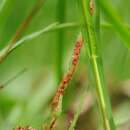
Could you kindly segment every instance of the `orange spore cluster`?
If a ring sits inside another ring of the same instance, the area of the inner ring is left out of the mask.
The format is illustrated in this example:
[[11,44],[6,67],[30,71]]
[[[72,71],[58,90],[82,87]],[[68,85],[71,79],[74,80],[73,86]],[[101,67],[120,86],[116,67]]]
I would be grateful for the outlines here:
[[74,66],[77,65],[80,53],[80,51],[82,47],[83,41],[82,37],[81,36],[76,43],[74,50],[73,58],[72,63]]
[[83,44],[83,40],[81,35],[76,42],[76,44],[74,50],[72,62],[72,64],[68,72],[64,77],[61,82],[55,96],[54,97],[52,102],[52,106],[54,109],[57,108],[59,102],[60,96],[62,96],[63,95],[66,88],[68,84],[71,80],[74,73],[77,65],[78,63],[79,58],[81,49]]

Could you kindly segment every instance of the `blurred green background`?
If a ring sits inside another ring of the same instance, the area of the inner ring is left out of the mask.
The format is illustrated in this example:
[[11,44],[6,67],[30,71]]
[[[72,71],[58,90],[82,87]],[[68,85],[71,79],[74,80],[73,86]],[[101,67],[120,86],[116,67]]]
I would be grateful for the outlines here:
[[[49,113],[48,108],[51,100],[58,86],[60,71],[62,75],[67,71],[70,65],[75,41],[80,30],[80,29],[76,27],[74,28],[68,28],[57,31],[49,32],[29,41],[22,45],[12,52],[0,66],[0,82],[1,84],[7,81],[26,67],[26,71],[6,86],[4,89],[0,90],[0,130],[9,130],[20,125],[30,125],[39,129],[40,129],[48,117]],[[112,29],[113,28],[109,27],[101,27],[101,50],[103,59],[105,74],[110,92],[115,121],[120,124],[120,122],[124,124],[118,127],[123,130],[129,128],[130,108],[130,99],[129,101],[130,93],[130,54],[126,47],[122,43],[120,39]],[[34,18],[29,26],[23,35],[23,36],[39,30],[56,21],[63,22],[80,22],[77,5],[75,0],[65,0],[59,9],[58,2],[61,0],[46,0],[43,6]],[[15,33],[20,24],[29,13],[29,12],[37,0],[8,0],[0,12],[0,49],[4,48],[7,45],[11,38]],[[90,82],[90,88],[93,88],[93,84],[88,79],[88,67],[85,50],[83,47],[79,64],[76,73],[65,94],[63,102],[63,113],[57,124],[57,130],[63,130],[67,128],[69,113],[70,113],[76,110],[74,104],[80,100],[80,91],[81,87],[86,86]],[[89,105],[94,101],[94,104],[87,109],[87,105],[84,106],[84,110],[81,114],[77,123],[78,130],[95,130],[99,126],[98,122],[95,118],[95,114],[98,111],[94,96],[89,96],[94,94],[93,89],[89,89],[91,95],[87,94],[85,98]],[[111,2],[125,22],[129,25],[130,19],[129,14],[130,4],[130,0],[111,0]],[[108,23],[102,12],[102,24]],[[0,7],[1,7],[4,0],[0,0]],[[62,39],[58,38],[62,36]],[[59,45],[61,49],[58,49]]]

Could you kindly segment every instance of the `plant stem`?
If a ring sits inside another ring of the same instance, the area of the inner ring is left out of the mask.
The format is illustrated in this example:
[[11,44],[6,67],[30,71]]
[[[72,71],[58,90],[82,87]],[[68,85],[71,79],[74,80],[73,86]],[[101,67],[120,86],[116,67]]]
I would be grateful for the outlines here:
[[[57,33],[57,37],[56,50],[56,69],[57,81],[58,81],[57,83],[58,85],[62,77],[63,71],[63,50],[64,46],[63,48],[64,40],[64,32],[63,30],[59,30]],[[57,11],[57,18],[58,22],[62,23],[63,21],[64,23],[65,17],[65,8],[66,0],[58,0]]]
[[74,117],[69,128],[69,130],[75,130],[76,124],[82,111],[84,106],[84,103],[86,96],[87,91],[86,93],[86,88],[87,87],[83,88],[82,93],[83,93],[80,98],[79,103],[76,110],[74,114]]
[[[60,83],[56,93],[54,97],[53,96],[52,105],[51,103],[52,107],[53,117],[55,121],[56,121],[60,114],[61,114],[62,110],[62,99],[64,95],[64,93],[67,88],[70,81],[72,80],[74,73],[76,70],[78,63],[82,47],[83,43],[83,40],[81,34],[78,36],[78,40],[77,38],[76,43],[74,49],[72,61],[71,65],[68,71],[63,78]],[[53,124],[53,120],[52,123],[50,124]]]
[[[8,53],[8,55],[14,51],[16,49],[27,41],[29,41],[33,39],[38,37],[39,36],[43,34],[52,32],[63,29],[78,28],[82,25],[80,23],[72,22],[64,23],[60,24],[57,22],[55,23],[53,23],[49,25],[42,29],[27,35],[23,37],[14,44]],[[107,23],[102,23],[104,24],[100,24],[101,28],[104,29],[112,29],[111,25]],[[0,58],[5,56],[2,55],[7,55],[4,53],[7,53],[5,49],[7,48],[5,48],[1,50],[0,53]],[[127,25],[123,25],[125,26],[130,29],[130,27]],[[97,35],[99,35],[98,33],[98,29],[97,31]],[[95,29],[97,28],[99,27],[95,27]],[[96,30],[95,31],[96,33]]]
[[3,55],[0,55],[0,62],[1,64],[8,55],[10,51],[10,50],[20,38],[24,31],[27,29],[31,22],[34,17],[40,9],[42,6],[44,2],[44,0],[37,0],[36,3],[29,14],[24,20],[18,28],[15,34],[12,38],[8,45],[4,48],[4,50]]
[[[79,6],[81,11],[81,15],[85,25],[82,29],[83,29],[83,34],[84,38],[87,43],[86,46],[88,53],[91,64],[93,70],[93,74],[95,79],[96,85],[96,90],[98,101],[98,102],[102,117],[103,126],[105,130],[115,130],[115,125],[113,119],[110,102],[109,99],[108,93],[105,81],[102,64],[102,61],[99,50],[98,45],[99,40],[97,38],[97,32],[99,31],[97,27],[97,30],[96,30],[94,25],[93,18],[95,14],[94,12],[92,13],[90,13],[90,2],[93,2],[89,0],[78,0],[79,2]],[[96,10],[94,9],[96,8],[92,7],[94,11]],[[98,15],[97,19],[99,17]],[[100,25],[96,26],[99,27],[99,26]]]
[[93,0],[95,1],[95,7],[94,8],[95,12],[93,13],[95,13],[94,18],[94,23],[95,29],[96,37],[99,43],[100,43],[100,11],[99,2],[98,4],[97,0]]
[[25,72],[28,70],[25,68],[24,69],[17,73],[17,74],[6,81],[4,83],[0,84],[0,90],[6,87],[6,86],[12,82],[20,76]]

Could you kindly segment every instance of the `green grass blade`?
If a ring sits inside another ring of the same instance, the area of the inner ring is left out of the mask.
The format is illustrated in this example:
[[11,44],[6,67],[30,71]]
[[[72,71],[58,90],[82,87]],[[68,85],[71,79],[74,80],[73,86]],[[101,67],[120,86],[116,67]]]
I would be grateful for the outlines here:
[[[56,74],[57,80],[58,82],[56,83],[59,83],[62,77],[63,73],[63,52],[64,52],[63,50],[64,46],[63,48],[64,40],[64,30],[59,30],[57,33],[57,38],[56,43],[57,41],[56,46]],[[58,0],[57,9],[57,21],[61,22],[60,23],[64,22],[65,18],[65,12],[66,4],[65,6],[66,0]]]
[[107,89],[105,81],[103,68],[102,65],[102,61],[99,50],[98,43],[99,45],[96,34],[97,35],[94,24],[93,19],[93,14],[90,14],[90,1],[88,0],[79,0],[78,3],[81,11],[81,15],[83,19],[85,26],[84,28],[83,26],[83,33],[85,41],[86,41],[88,53],[91,64],[91,66],[93,70],[93,74],[95,79],[96,85],[96,90],[98,101],[99,107],[101,112],[103,125],[105,130],[115,130],[115,125],[113,119],[112,113],[111,111],[111,107],[110,103]]
[[130,31],[127,27],[122,24],[123,22],[119,16],[119,15],[116,10],[112,7],[108,0],[98,0],[99,4],[100,4],[101,8],[104,13],[106,17],[112,25],[113,28],[124,42],[125,46],[129,49],[130,49]]
[[55,28],[58,24],[58,22],[54,23],[53,23],[42,29],[33,33],[23,37],[24,38],[22,38],[17,42],[16,43],[11,49],[10,51],[12,51],[24,43],[28,41],[33,40],[33,39],[38,37],[43,34]]
[[1,12],[7,0],[2,0],[0,3],[0,12]]
[[43,29],[33,33],[22,38],[13,45],[9,50],[8,49],[8,48],[9,48],[8,45],[3,49],[0,51],[0,60],[1,62],[6,55],[7,55],[7,49],[8,50],[8,52],[8,54],[9,54],[18,47],[22,44],[26,42],[24,41],[28,41],[33,39],[37,37],[51,29],[59,23],[54,23],[50,25]]
[[75,130],[76,124],[83,109],[84,105],[84,103],[86,95],[86,89],[85,91],[86,88],[82,90],[83,93],[81,97],[80,96],[80,100],[75,113],[74,116],[74,117],[69,128],[69,130]]
[[14,5],[15,0],[2,0],[0,3],[0,33],[1,33],[5,25],[9,15],[11,12],[13,8],[13,3]]

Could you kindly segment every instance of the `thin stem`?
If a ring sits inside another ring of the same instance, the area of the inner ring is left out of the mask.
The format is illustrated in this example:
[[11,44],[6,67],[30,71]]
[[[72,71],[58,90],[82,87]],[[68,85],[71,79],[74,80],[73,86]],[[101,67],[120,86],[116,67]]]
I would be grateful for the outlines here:
[[95,14],[94,12],[92,14],[90,9],[93,8],[94,11],[95,11],[94,5],[93,7],[90,7],[90,2],[94,2],[93,1],[87,0],[79,0],[79,6],[81,11],[81,15],[83,19],[85,26],[84,28],[83,26],[83,34],[85,39],[87,43],[86,48],[87,48],[89,57],[93,71],[94,79],[95,77],[96,86],[96,90],[98,101],[99,107],[101,112],[103,124],[105,130],[115,130],[115,125],[113,119],[112,113],[111,111],[111,107],[110,103],[107,89],[104,76],[102,64],[102,60],[99,53],[100,53],[99,50],[98,46],[99,42],[96,35],[97,35],[94,24],[93,19],[93,18]]
[[[86,93],[87,93],[86,88],[87,87],[84,88],[82,88],[82,94],[79,100],[79,103],[77,107],[75,108],[77,108],[75,114],[74,112],[74,117],[68,130],[75,130],[76,124],[83,109],[85,102],[84,104]],[[87,89],[88,89],[89,88],[87,88]]]
[[13,52],[13,51],[23,43],[24,43],[33,39],[36,38],[42,34],[49,32],[51,31],[49,30],[53,30],[56,25],[58,25],[57,21],[56,23],[51,24],[44,28],[40,30],[30,34],[26,36],[25,36],[15,43],[13,47],[12,45],[12,48],[11,48],[9,53]]
[[[42,29],[27,35],[28,36],[25,36],[16,42],[10,49],[8,53],[8,55],[11,53],[16,49],[26,42],[38,37],[39,36],[43,34],[52,32],[63,29],[78,28],[82,25],[80,23],[72,22],[64,23],[60,24],[57,22],[55,23],[53,23],[49,25]],[[106,23],[102,23],[101,25],[100,23],[101,29],[112,29],[112,26],[110,24]],[[5,48],[1,50],[0,53],[0,58],[4,57],[4,55],[7,55],[6,48]],[[123,25],[126,26],[129,30],[130,28],[128,25]],[[2,60],[1,58],[0,60]]]
[[23,33],[27,28],[30,24],[32,20],[42,6],[44,2],[44,0],[37,0],[36,3],[33,8],[29,14],[18,28],[15,34],[12,38],[8,45],[4,48],[4,52],[3,55],[0,55],[0,62],[1,64],[8,55],[10,51],[10,50],[20,38]]
[[6,88],[5,87],[16,79],[28,70],[25,68],[24,69],[17,73],[17,74],[6,81],[4,83],[0,84],[0,89]]

